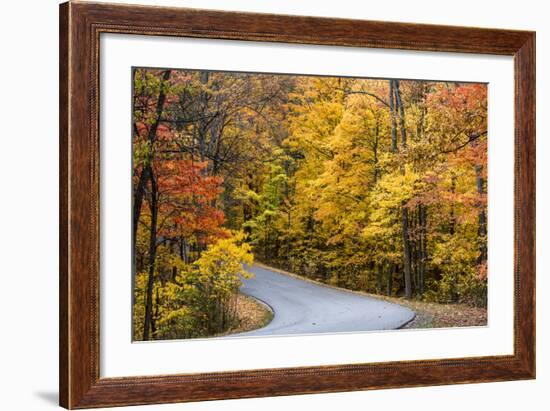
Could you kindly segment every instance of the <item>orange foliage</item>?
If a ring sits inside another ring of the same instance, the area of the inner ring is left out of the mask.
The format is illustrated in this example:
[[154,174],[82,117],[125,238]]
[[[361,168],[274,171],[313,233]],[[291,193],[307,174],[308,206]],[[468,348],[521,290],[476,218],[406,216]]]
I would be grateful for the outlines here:
[[224,220],[224,213],[216,207],[217,199],[223,190],[221,186],[223,179],[218,176],[209,176],[205,174],[207,162],[194,162],[189,159],[179,160],[174,159],[154,162],[154,171],[157,176],[158,189],[162,200],[160,210],[161,214],[168,223],[164,225],[161,234],[167,237],[183,236],[187,237],[194,236],[199,244],[210,244],[215,238],[226,237],[226,232],[222,227]]

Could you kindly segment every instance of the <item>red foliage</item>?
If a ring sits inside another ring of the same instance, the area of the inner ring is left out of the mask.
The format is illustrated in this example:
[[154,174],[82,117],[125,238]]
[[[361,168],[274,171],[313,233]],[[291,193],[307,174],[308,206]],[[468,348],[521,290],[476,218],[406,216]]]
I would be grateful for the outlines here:
[[189,159],[181,160],[174,159],[159,161],[154,164],[154,171],[157,177],[157,183],[161,201],[161,213],[167,222],[161,230],[161,234],[170,237],[181,235],[187,237],[194,236],[200,244],[210,243],[214,239],[225,235],[225,231],[222,227],[224,220],[224,213],[216,207],[217,200],[223,189],[220,185],[224,182],[221,177],[205,175],[207,163],[195,162]]
[[446,107],[453,110],[461,112],[474,112],[481,109],[486,110],[487,92],[487,86],[484,84],[463,84],[452,88],[447,86],[448,83],[438,84],[437,91],[428,95],[428,104],[436,104],[442,107]]

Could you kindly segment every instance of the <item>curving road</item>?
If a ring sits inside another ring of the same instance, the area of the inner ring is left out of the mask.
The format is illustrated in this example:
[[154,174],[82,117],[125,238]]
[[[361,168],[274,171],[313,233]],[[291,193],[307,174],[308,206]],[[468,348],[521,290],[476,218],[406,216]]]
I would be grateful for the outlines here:
[[254,278],[245,280],[241,291],[269,305],[274,313],[273,320],[263,328],[239,334],[233,336],[258,336],[300,334],[346,332],[396,329],[404,325],[415,317],[415,313],[407,308],[381,300],[339,289],[328,287],[277,272],[264,266],[255,265],[248,269],[255,274]]

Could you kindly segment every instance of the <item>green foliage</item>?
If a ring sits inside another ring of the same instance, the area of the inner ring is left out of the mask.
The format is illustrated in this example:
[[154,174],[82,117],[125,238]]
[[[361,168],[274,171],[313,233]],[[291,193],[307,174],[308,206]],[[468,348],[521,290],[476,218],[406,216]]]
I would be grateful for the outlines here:
[[443,303],[465,302],[475,306],[487,306],[487,280],[480,275],[480,268],[477,261],[479,254],[479,250],[476,243],[476,228],[471,226],[463,225],[461,235],[443,236],[440,241],[436,243],[432,252],[431,264],[440,274],[441,278],[433,282],[431,289],[426,297],[427,300]]

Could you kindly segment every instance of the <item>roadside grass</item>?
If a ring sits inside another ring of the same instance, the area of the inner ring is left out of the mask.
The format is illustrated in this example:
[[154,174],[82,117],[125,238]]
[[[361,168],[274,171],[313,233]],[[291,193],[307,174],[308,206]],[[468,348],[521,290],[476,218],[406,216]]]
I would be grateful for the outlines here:
[[410,322],[404,325],[403,329],[445,328],[452,327],[462,327],[487,326],[487,310],[482,308],[472,307],[462,304],[447,304],[431,303],[413,300],[407,300],[404,298],[379,296],[377,295],[370,295],[375,298],[378,298],[407,307],[416,313],[416,317]]
[[327,284],[308,278],[274,267],[255,261],[256,265],[293,277],[327,287],[367,296],[403,306],[410,309],[416,313],[416,317],[401,328],[406,329],[440,328],[486,326],[487,324],[487,310],[483,308],[472,307],[464,304],[443,304],[413,300],[408,300],[403,297],[391,297],[359,291],[351,290]]
[[273,312],[268,307],[268,306],[249,296],[239,293],[237,296],[236,310],[237,314],[237,319],[232,327],[217,336],[223,336],[250,331],[261,328],[270,323],[273,318]]

